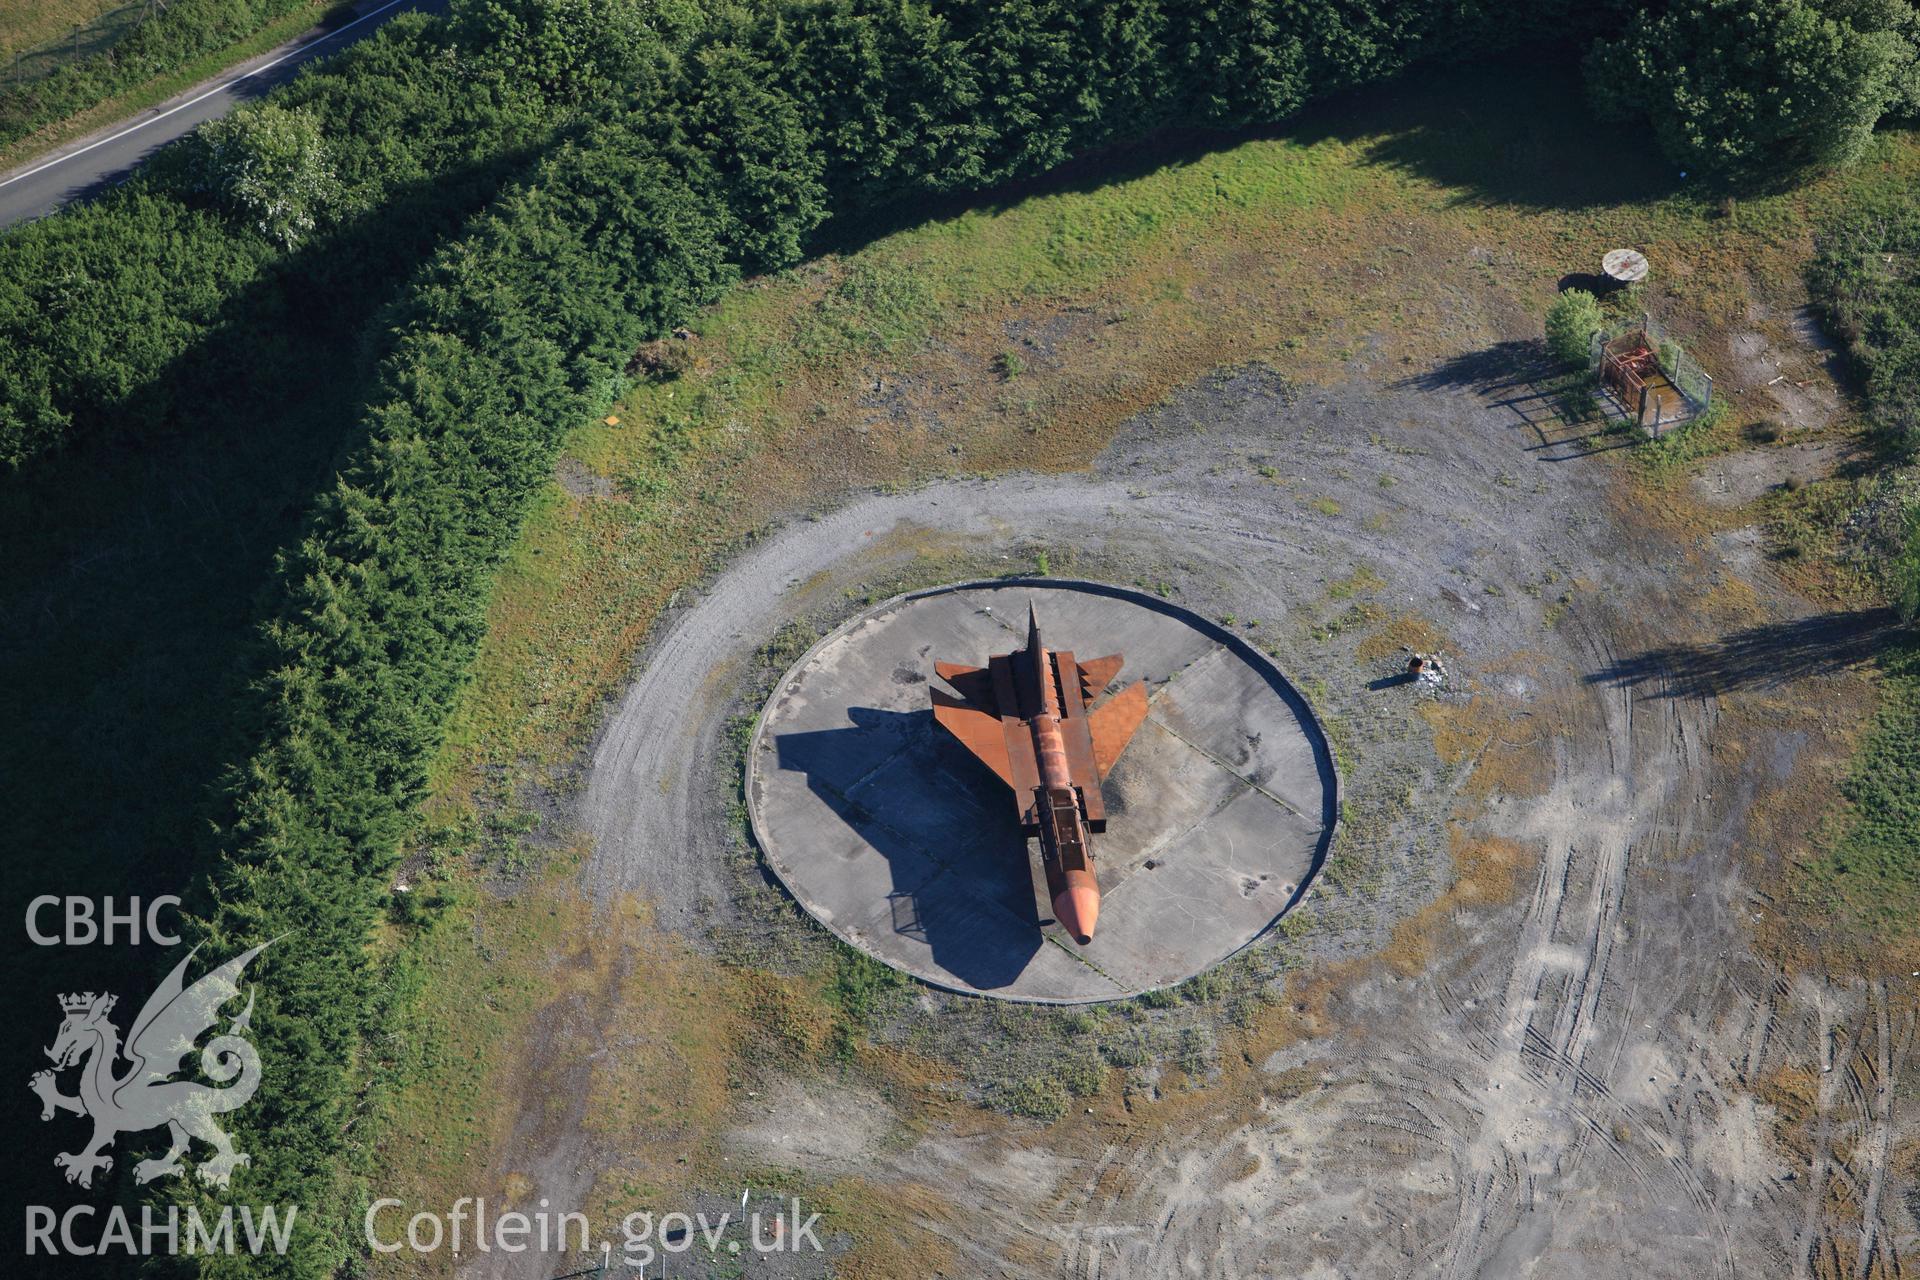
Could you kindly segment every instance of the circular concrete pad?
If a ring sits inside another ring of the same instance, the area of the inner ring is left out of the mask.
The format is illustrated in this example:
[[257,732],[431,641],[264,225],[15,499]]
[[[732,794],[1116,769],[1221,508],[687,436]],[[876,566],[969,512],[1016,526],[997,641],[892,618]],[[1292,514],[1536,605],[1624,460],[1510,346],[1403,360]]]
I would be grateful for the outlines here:
[[[1264,934],[1301,895],[1323,859],[1337,809],[1335,773],[1324,736],[1305,703],[1265,657],[1234,633],[1152,596],[1108,586],[1048,579],[961,584],[895,597],[854,618],[817,643],[782,680],[761,718],[747,761],[748,802],[755,835],[771,866],[803,906],[842,938],[888,964],[942,987],[1018,1000],[1075,1003],[1119,998],[1184,981]],[[1104,784],[1109,825],[1092,847],[1104,900],[1095,937],[1084,949],[1042,921],[1046,910],[1011,790],[931,721],[928,690],[935,658],[978,665],[1023,643],[1028,601],[1038,610],[1047,645],[1085,657],[1124,653],[1120,684],[1148,680],[1150,714]]]

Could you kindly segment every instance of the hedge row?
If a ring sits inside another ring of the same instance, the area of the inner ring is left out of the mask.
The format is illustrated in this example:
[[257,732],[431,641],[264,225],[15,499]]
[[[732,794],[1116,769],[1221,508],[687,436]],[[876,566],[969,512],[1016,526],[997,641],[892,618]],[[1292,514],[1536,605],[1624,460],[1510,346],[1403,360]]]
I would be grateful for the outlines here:
[[[1531,39],[1577,48],[1600,36],[1588,71],[1596,101],[1620,117],[1647,120],[1681,167],[1765,179],[1806,163],[1836,163],[1857,152],[1878,118],[1920,110],[1920,14],[1908,0],[1864,8],[1825,0],[1692,0],[1671,6],[1498,0],[1209,3],[1198,0],[873,0],[788,4],[762,0],[456,0],[450,24],[414,23],[308,78],[278,100],[310,115],[342,180],[337,220],[362,225],[406,181],[433,187],[419,202],[470,211],[440,190],[467,165],[491,173],[502,150],[549,135],[580,111],[605,118],[646,105],[671,110],[659,79],[676,52],[702,39],[776,70],[760,101],[742,100],[738,118],[750,131],[764,125],[759,108],[778,102],[799,108],[824,193],[841,209],[906,194],[970,190],[1051,167],[1078,150],[1171,125],[1229,126],[1284,118],[1310,98],[1393,74],[1417,56],[1476,54]],[[48,449],[105,429],[143,435],[172,420],[174,399],[135,394],[172,355],[187,349],[217,307],[286,254],[230,218],[206,217],[209,195],[177,165],[147,193],[182,208],[135,208],[136,196],[107,200],[85,225],[1,240],[0,461],[15,467]],[[326,254],[356,282],[397,280],[387,234],[408,220],[379,216],[382,232]],[[122,46],[137,61],[141,41],[195,22],[196,6],[245,14],[289,0],[181,0]],[[427,219],[435,238],[453,223]],[[106,262],[74,262],[89,249]]]
[[55,449],[107,438],[145,441],[177,431],[197,431],[285,363],[366,324],[370,298],[394,293],[443,240],[483,207],[577,117],[510,79],[508,71],[450,37],[446,23],[409,14],[273,94],[273,103],[308,120],[323,139],[338,193],[322,233],[296,247],[277,242],[200,191],[197,139],[167,149],[130,183],[100,198],[0,235],[0,475]]
[[[707,187],[692,184],[651,138],[606,127],[561,150],[434,265],[383,367],[367,446],[313,513],[306,536],[283,559],[284,602],[268,630],[269,671],[258,687],[253,756],[232,780],[200,934],[224,954],[245,939],[289,935],[258,962],[260,1049],[274,1067],[240,1127],[256,1157],[239,1193],[254,1202],[300,1203],[306,1212],[289,1274],[328,1275],[352,1244],[336,1167],[356,1045],[374,997],[363,949],[388,871],[446,714],[480,638],[492,570],[515,536],[528,498],[548,476],[563,430],[609,401],[632,346],[714,296],[736,275],[724,260],[737,249]],[[560,317],[546,303],[564,290],[593,298],[592,304]]]
[[[586,119],[677,109],[667,77],[726,81],[727,118],[685,144],[724,157],[733,127],[749,138],[776,128],[800,136],[821,192],[787,218],[762,209],[776,240],[746,247],[769,261],[791,259],[819,201],[856,208],[901,195],[964,191],[1049,168],[1079,150],[1171,124],[1228,126],[1283,118],[1313,96],[1393,73],[1419,52],[1482,50],[1544,31],[1564,35],[1564,5],[1379,3],[1227,5],[1151,0],[1120,6],[1065,0],[919,3],[894,0],[792,5],[642,4],[635,0],[457,0],[447,22],[402,17],[273,96],[274,104],[309,119],[338,187],[319,234],[299,247],[276,243],[208,192],[192,141],[170,149],[140,179],[94,203],[0,237],[0,467],[18,468],[51,449],[108,436],[142,440],[189,428],[274,359],[297,358],[317,325],[362,322],[367,293],[391,288],[540,147]],[[285,341],[202,350],[219,329],[278,335]],[[751,206],[757,174],[738,168],[736,199]],[[199,359],[210,375],[187,379]]]

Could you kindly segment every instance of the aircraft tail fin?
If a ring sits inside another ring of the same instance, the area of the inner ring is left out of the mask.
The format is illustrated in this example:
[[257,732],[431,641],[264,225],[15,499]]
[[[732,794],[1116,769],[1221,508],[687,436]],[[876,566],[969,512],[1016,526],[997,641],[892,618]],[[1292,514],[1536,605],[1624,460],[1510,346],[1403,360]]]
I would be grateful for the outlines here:
[[1091,659],[1078,663],[1084,701],[1092,703],[1118,675],[1124,660],[1122,655],[1115,654],[1104,657]]

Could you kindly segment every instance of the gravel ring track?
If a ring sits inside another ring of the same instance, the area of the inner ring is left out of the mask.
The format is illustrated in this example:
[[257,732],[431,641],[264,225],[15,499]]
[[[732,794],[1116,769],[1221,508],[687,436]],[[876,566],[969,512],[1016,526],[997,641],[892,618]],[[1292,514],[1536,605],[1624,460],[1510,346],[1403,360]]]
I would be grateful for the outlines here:
[[[1541,858],[1520,901],[1456,915],[1457,947],[1412,976],[1373,974],[1334,995],[1335,1027],[1271,1068],[1309,1067],[1315,1083],[1172,1128],[1006,1139],[936,1132],[873,1157],[882,1176],[932,1187],[953,1211],[921,1226],[978,1273],[1028,1274],[1037,1248],[1059,1276],[1473,1275],[1656,1276],[1810,1274],[1808,1261],[1842,1237],[1897,1261],[1914,1247],[1908,1194],[1883,1189],[1883,1155],[1904,1126],[1887,1081],[1907,1055],[1913,1016],[1887,1010],[1886,995],[1805,977],[1783,985],[1751,956],[1744,930],[1756,903],[1734,857],[1751,795],[1791,769],[1792,747],[1714,758],[1718,705],[1650,656],[1675,643],[1667,621],[1732,573],[1708,538],[1691,545],[1613,514],[1610,475],[1580,440],[1516,421],[1494,391],[1418,378],[1390,385],[1359,381],[1298,396],[1262,372],[1209,378],[1127,428],[1086,474],[957,481],[863,498],[766,535],[657,632],[595,743],[580,821],[596,838],[583,887],[595,896],[642,892],[665,927],[697,934],[704,909],[729,891],[715,850],[724,836],[721,734],[743,691],[745,664],[785,618],[832,608],[835,588],[906,553],[884,546],[905,529],[1011,556],[1033,546],[1086,547],[1177,579],[1189,607],[1270,619],[1284,649],[1326,621],[1335,577],[1371,565],[1384,609],[1440,618],[1454,667],[1483,696],[1509,699],[1554,749],[1544,795],[1491,796],[1476,825],[1521,840]],[[1370,669],[1344,636],[1328,642],[1346,664],[1332,710],[1368,740],[1355,795],[1401,769],[1419,803],[1386,837],[1394,845],[1375,893],[1343,899],[1377,946],[1448,878],[1445,858],[1419,836],[1449,811],[1463,781],[1410,746],[1402,711],[1358,690]],[[1747,1083],[1781,1067],[1819,1071],[1836,1034],[1881,1042],[1870,1082],[1837,1069],[1820,1079],[1812,1168],[1770,1146]],[[1829,1146],[1868,1136],[1870,1201],[1858,1221],[1833,1221],[1823,1200],[1841,1162]],[[1545,598],[1571,581],[1562,610]]]

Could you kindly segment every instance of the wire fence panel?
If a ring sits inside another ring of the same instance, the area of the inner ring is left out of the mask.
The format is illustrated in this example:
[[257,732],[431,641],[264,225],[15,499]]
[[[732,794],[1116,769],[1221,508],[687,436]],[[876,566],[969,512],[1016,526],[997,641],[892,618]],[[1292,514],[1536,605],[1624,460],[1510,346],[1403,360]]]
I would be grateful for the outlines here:
[[1697,412],[1702,412],[1711,404],[1713,393],[1713,380],[1684,349],[1678,349],[1678,356],[1668,374],[1675,386],[1692,404]]
[[150,0],[137,1],[109,11],[69,33],[31,48],[13,53],[0,62],[0,87],[31,85],[49,76],[60,67],[110,50],[160,8]]

